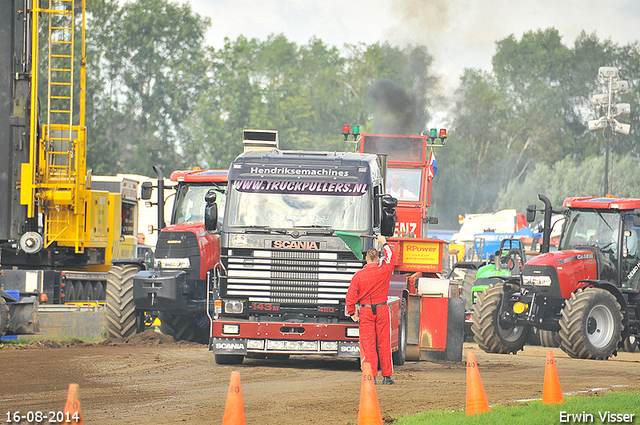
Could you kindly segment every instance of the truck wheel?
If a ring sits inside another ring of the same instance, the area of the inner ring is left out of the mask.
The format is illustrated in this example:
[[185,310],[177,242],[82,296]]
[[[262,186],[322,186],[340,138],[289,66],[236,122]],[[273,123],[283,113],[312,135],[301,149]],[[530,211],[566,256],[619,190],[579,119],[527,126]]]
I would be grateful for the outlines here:
[[207,344],[209,340],[208,332],[200,327],[197,322],[192,316],[176,314],[172,314],[161,311],[158,314],[160,321],[160,329],[163,334],[170,335],[177,341],[183,340],[193,342],[197,342],[203,344]]
[[9,309],[6,304],[6,300],[2,297],[0,297],[0,336],[4,336],[6,334],[9,324]]
[[624,351],[629,352],[635,352],[638,348],[638,339],[634,336],[629,336],[625,339],[623,347]]
[[555,331],[539,330],[539,334],[541,345],[544,347],[548,347],[555,348],[560,347],[560,340],[559,333]]
[[75,291],[73,282],[68,282],[66,283],[65,290],[65,296],[64,301],[67,302],[71,302],[76,300]]
[[135,305],[133,301],[133,277],[140,271],[140,267],[136,265],[115,265],[110,267],[107,277],[106,296],[106,318],[107,332],[109,337],[120,338],[126,338],[136,333],[136,312]]
[[96,282],[94,283],[93,292],[94,296],[97,301],[103,301],[105,298],[103,284],[100,282]]
[[605,360],[615,353],[621,337],[622,319],[621,309],[615,297],[609,292],[600,288],[589,287],[575,292],[565,302],[560,321],[560,330],[561,348],[570,356],[575,358]]
[[86,282],[84,285],[84,290],[85,298],[89,301],[93,301],[95,300],[95,296],[93,288],[92,282]]
[[499,318],[500,309],[503,292],[503,284],[499,283],[490,285],[477,296],[472,319],[472,330],[475,336],[475,340],[485,352],[502,354],[515,353],[521,350],[528,339],[530,331],[530,327],[526,326],[516,326],[506,323],[500,323]]
[[402,365],[406,362],[407,342],[408,324],[407,315],[408,317],[407,308],[407,300],[404,298],[402,298],[401,311],[401,317],[399,326],[398,331],[398,350],[392,353],[392,360],[394,365]]
[[242,355],[214,354],[216,364],[223,365],[231,365],[240,364],[243,362],[244,356]]
[[75,289],[75,296],[76,300],[81,301],[86,301],[86,299],[83,284],[81,281],[77,281],[74,285]]

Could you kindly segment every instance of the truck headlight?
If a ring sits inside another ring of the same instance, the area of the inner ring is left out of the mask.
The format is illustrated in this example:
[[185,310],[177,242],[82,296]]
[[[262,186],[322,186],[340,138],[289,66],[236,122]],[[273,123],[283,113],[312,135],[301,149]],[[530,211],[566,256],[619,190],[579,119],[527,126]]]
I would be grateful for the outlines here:
[[243,302],[239,300],[226,300],[224,301],[225,309],[225,313],[236,314],[241,314],[243,311]]
[[336,341],[321,341],[321,351],[337,351],[338,347],[338,345]]
[[247,348],[250,349],[264,350],[265,341],[263,340],[253,340],[249,339],[247,343]]
[[550,276],[523,276],[523,282],[525,285],[544,286],[551,286],[552,281]]
[[156,267],[168,269],[190,269],[190,258],[165,258],[163,259],[156,259]]
[[233,334],[238,335],[239,333],[239,325],[237,324],[223,324],[223,334]]
[[357,327],[348,327],[350,328],[346,328],[346,337],[353,338],[358,338],[359,336],[359,328]]

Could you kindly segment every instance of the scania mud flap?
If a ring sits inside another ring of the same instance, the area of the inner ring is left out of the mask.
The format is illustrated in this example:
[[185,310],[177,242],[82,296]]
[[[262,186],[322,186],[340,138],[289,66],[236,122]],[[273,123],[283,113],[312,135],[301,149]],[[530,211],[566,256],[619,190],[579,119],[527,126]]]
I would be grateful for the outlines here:
[[224,354],[243,355],[247,355],[247,340],[240,338],[212,338],[210,350],[215,354]]
[[338,357],[360,357],[360,349],[358,341],[338,341]]

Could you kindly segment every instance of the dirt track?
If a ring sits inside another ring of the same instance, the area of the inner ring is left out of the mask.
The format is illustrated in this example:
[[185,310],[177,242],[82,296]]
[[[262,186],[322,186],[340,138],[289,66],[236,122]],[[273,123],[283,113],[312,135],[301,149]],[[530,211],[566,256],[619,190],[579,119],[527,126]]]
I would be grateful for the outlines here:
[[[64,408],[69,383],[79,383],[84,424],[218,424],[222,422],[231,371],[240,370],[247,424],[352,424],[357,422],[361,376],[356,361],[319,357],[293,358],[287,361],[247,359],[241,366],[218,366],[206,346],[174,343],[164,336],[145,333],[127,342],[92,344],[70,343],[54,348],[34,342],[24,349],[3,346],[0,350],[0,363],[4,369],[0,394],[0,421],[6,422],[6,411],[56,411]],[[409,362],[395,370],[397,386],[376,386],[382,414],[386,421],[406,414],[438,409],[463,409],[465,402],[465,366],[461,363]],[[518,400],[541,398],[546,348],[528,347],[517,355],[489,355],[468,342],[464,348],[474,352],[490,404],[512,403]],[[622,353],[607,362],[570,359],[559,349],[553,349],[564,395],[583,392],[640,389],[640,353]]]

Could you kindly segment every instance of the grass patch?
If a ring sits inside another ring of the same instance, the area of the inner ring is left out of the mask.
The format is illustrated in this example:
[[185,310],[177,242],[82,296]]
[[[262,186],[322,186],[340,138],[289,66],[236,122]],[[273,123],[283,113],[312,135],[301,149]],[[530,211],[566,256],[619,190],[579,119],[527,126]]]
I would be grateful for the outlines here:
[[105,338],[80,338],[74,337],[56,338],[58,337],[50,338],[41,337],[35,336],[37,337],[19,337],[15,339],[0,340],[0,345],[13,345],[17,346],[24,345],[29,345],[39,341],[42,342],[55,342],[60,344],[89,343],[87,344],[95,343],[99,343],[105,340]]
[[26,338],[20,337],[16,339],[14,339],[0,340],[0,344],[15,345],[27,344],[32,341],[34,340],[30,338]]
[[[539,400],[524,403],[514,406],[495,406],[488,412],[467,417],[464,411],[438,411],[426,412],[413,416],[405,416],[398,419],[394,425],[421,425],[426,424],[433,425],[442,424],[453,425],[457,424],[472,425],[542,425],[566,423],[574,424],[581,423],[606,424],[610,418],[601,418],[608,412],[612,414],[627,414],[627,424],[631,414],[635,415],[629,423],[640,424],[640,391],[628,392],[619,391],[607,393],[603,395],[565,397],[564,404],[545,405]],[[610,423],[624,423],[624,416],[614,417]],[[578,415],[583,413],[582,420],[572,420],[569,414]],[[592,415],[585,418],[584,414]],[[561,414],[564,419],[561,423]]]

